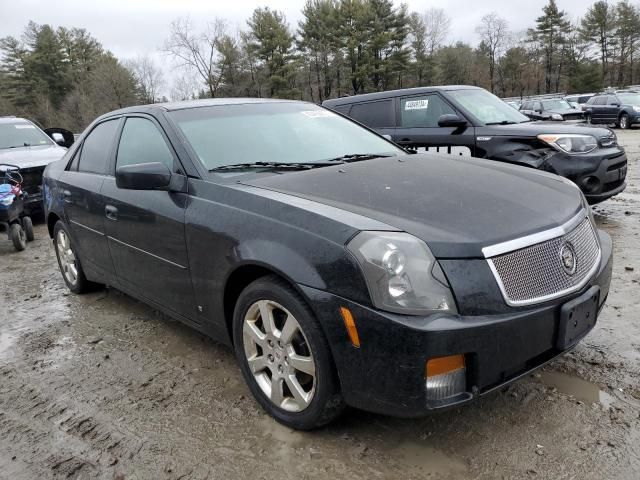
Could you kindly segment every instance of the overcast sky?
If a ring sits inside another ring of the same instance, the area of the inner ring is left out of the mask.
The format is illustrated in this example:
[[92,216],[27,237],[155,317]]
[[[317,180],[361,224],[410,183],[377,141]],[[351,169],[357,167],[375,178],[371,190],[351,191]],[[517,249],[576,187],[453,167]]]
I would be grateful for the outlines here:
[[[226,18],[232,30],[245,29],[246,20],[257,5],[266,5],[284,12],[291,27],[297,26],[304,0],[270,0],[261,2],[253,0],[24,0],[0,0],[0,38],[8,35],[19,36],[29,19],[41,24],[46,23],[56,26],[84,27],[107,48],[120,58],[134,57],[140,54],[152,54],[156,57],[162,59],[158,51],[167,35],[170,22],[177,17],[188,16],[196,22],[204,24],[207,20],[216,16]],[[451,31],[448,42],[460,40],[476,43],[475,28],[484,14],[494,11],[509,21],[510,28],[516,32],[531,27],[547,0],[406,0],[410,10],[420,12],[432,7],[443,8],[452,19]],[[572,20],[578,18],[593,1],[587,0],[557,0],[559,7],[567,11]],[[167,69],[168,60],[164,63]]]

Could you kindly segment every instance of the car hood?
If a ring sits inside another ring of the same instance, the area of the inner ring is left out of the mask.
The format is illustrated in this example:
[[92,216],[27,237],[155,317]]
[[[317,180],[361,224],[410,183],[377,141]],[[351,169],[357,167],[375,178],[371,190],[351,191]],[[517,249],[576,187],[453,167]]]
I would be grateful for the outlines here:
[[582,197],[578,189],[563,178],[523,167],[512,166],[489,160],[423,154],[372,160],[244,180],[244,184],[276,191],[326,204],[375,219],[395,228],[408,232],[425,241],[437,258],[459,258],[482,257],[482,248],[561,225],[577,214],[582,207]]
[[596,127],[583,124],[569,124],[560,122],[556,123],[547,121],[536,121],[507,125],[497,125],[478,127],[477,131],[483,134],[489,133],[495,136],[517,136],[534,137],[541,134],[586,134],[595,136],[597,138],[607,137],[611,135],[611,131],[605,127]]
[[24,147],[8,149],[0,149],[0,164],[4,163],[18,166],[23,169],[26,168],[43,167],[54,161],[58,160],[66,153],[67,149],[54,145],[48,145],[44,146],[40,146]]

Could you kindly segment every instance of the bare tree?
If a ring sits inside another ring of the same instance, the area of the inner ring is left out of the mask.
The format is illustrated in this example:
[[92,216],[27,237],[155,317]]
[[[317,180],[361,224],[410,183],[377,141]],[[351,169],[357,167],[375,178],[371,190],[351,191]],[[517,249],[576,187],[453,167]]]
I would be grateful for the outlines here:
[[508,25],[507,21],[494,12],[493,12],[482,17],[480,25],[476,28],[476,32],[480,35],[483,45],[486,50],[489,61],[489,67],[490,87],[492,94],[495,90],[494,86],[495,80],[495,69],[497,61],[503,50],[508,40]]
[[172,22],[170,29],[170,38],[165,42],[164,51],[178,60],[179,66],[196,73],[205,84],[210,96],[215,97],[223,79],[225,66],[224,62],[219,62],[220,53],[219,48],[220,41],[225,36],[226,26],[224,19],[215,18],[213,22],[208,24],[206,30],[202,33],[197,33],[189,18],[180,18]]
[[432,57],[436,50],[441,47],[448,36],[451,24],[451,20],[443,9],[439,8],[430,8],[422,14],[422,17],[425,28],[425,39],[428,55]]
[[160,100],[160,91],[164,85],[164,78],[162,70],[157,66],[155,62],[150,56],[145,55],[136,57],[136,59],[130,60],[125,64],[133,73],[140,89],[141,100],[145,103],[154,103]]
[[186,74],[175,79],[170,92],[170,96],[171,100],[176,101],[190,100],[196,98],[198,94],[198,83],[196,80],[196,76],[191,72],[187,72]]

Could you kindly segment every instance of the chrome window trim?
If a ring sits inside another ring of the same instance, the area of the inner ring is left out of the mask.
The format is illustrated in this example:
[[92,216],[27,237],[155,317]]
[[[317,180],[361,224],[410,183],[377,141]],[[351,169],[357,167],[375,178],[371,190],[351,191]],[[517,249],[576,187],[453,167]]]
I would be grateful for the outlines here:
[[547,230],[504,242],[482,248],[483,255],[487,259],[517,250],[549,240],[564,235],[574,229],[588,214],[582,209],[581,212],[576,215],[563,225]]

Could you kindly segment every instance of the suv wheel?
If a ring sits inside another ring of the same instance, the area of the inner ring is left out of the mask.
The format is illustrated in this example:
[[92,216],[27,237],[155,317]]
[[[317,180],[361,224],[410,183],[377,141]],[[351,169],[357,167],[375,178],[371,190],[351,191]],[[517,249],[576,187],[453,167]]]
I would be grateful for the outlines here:
[[592,123],[592,119],[590,114],[585,114],[585,120],[586,124],[591,125]]
[[619,123],[619,127],[622,129],[628,129],[630,125],[629,124],[629,118],[628,114],[624,113],[620,116]]
[[307,430],[327,424],[339,415],[344,408],[328,344],[325,337],[312,312],[296,291],[276,276],[267,276],[254,281],[242,292],[236,304],[233,321],[234,349],[244,377],[252,393],[263,409],[281,423],[294,429]]

